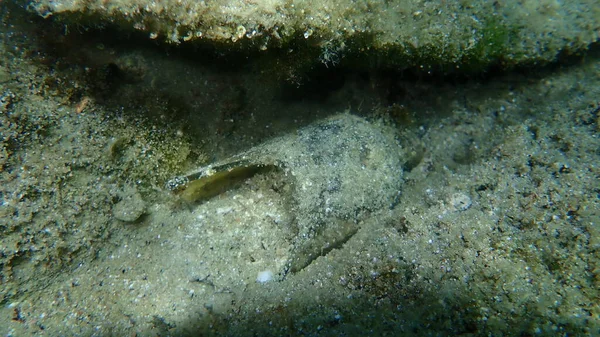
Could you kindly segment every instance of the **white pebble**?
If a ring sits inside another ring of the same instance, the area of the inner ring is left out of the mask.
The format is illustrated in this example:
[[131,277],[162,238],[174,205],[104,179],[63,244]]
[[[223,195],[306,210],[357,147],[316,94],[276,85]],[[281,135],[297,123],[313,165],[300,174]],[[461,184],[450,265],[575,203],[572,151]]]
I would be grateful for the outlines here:
[[272,281],[274,276],[273,272],[270,270],[266,270],[258,273],[257,277],[256,282],[260,283],[264,283]]

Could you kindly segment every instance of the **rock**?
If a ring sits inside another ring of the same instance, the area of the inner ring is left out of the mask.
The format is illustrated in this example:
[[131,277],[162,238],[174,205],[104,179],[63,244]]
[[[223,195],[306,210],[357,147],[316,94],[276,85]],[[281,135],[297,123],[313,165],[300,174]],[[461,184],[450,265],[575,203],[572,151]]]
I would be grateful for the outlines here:
[[12,78],[12,77],[9,70],[2,66],[0,66],[0,83],[5,83],[9,82]]
[[141,196],[135,189],[133,189],[124,191],[120,201],[113,206],[113,216],[117,219],[126,222],[135,222],[145,213],[146,209],[146,205]]
[[457,192],[457,193],[452,194],[449,199],[449,202],[451,207],[453,211],[464,211],[470,208],[472,204],[472,201],[470,196],[466,194],[461,192]]
[[535,1],[524,3],[520,0],[494,1],[479,0],[466,2],[462,1],[366,0],[244,1],[218,0],[211,1],[181,0],[148,1],[144,0],[127,0],[108,3],[104,0],[77,1],[73,0],[35,0],[28,6],[44,17],[57,16],[67,24],[93,27],[98,25],[115,24],[125,30],[145,32],[149,39],[157,39],[175,43],[202,41],[223,49],[235,47],[247,51],[264,51],[275,47],[291,51],[295,62],[302,64],[309,60],[332,65],[348,59],[358,66],[368,67],[374,65],[388,67],[420,69],[427,72],[434,68],[446,71],[478,70],[493,65],[509,66],[554,61],[560,52],[572,53],[586,49],[589,44],[598,40],[598,30],[600,26],[600,8],[596,0],[574,0],[565,5],[549,0]]

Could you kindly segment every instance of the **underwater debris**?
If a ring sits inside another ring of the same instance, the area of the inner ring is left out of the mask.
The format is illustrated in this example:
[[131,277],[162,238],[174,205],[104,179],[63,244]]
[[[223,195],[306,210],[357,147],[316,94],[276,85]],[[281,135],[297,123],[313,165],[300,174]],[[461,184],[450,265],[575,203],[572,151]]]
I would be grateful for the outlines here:
[[206,166],[184,176],[175,178],[167,183],[167,188],[180,195],[182,199],[190,203],[204,201],[224,192],[253,175],[272,170],[280,170],[292,186],[291,197],[297,235],[294,241],[294,250],[286,271],[295,272],[301,270],[317,258],[342,245],[358,231],[361,222],[373,212],[393,205],[400,192],[402,181],[402,149],[391,134],[386,133],[379,127],[361,118],[347,114],[341,114],[311,125],[292,134],[274,139],[223,161]]

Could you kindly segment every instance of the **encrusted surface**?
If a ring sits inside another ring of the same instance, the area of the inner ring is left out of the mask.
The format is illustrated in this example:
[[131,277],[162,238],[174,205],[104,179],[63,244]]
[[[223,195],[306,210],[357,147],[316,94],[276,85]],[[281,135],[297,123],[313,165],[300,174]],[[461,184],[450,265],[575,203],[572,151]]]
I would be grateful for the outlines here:
[[578,0],[563,4],[553,0],[531,1],[465,1],[375,0],[306,0],[302,1],[264,0],[215,0],[211,1],[179,0],[150,1],[146,0],[34,0],[29,6],[45,17],[56,16],[68,24],[94,27],[117,24],[126,31],[142,31],[149,39],[159,39],[175,43],[203,41],[216,46],[251,51],[264,51],[281,48],[295,55],[293,59],[299,64],[319,62],[332,65],[342,62],[347,57],[364,62],[353,64],[364,67],[373,64],[402,68],[442,69],[446,71],[477,69],[494,64],[509,65],[553,61],[561,51],[569,53],[584,49],[592,42],[597,41],[600,27],[600,7],[597,0]]

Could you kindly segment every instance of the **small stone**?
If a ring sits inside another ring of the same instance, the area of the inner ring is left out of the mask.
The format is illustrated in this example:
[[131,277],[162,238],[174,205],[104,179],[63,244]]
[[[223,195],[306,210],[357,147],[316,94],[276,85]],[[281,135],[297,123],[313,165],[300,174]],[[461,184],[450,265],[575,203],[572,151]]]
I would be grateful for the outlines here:
[[467,194],[461,193],[454,193],[450,198],[450,203],[454,210],[455,211],[464,211],[470,208],[472,204],[472,202],[471,198]]
[[256,281],[258,283],[266,283],[272,281],[274,277],[274,273],[270,270],[266,270],[258,273]]
[[9,70],[2,66],[0,66],[0,83],[6,83],[10,81],[12,77]]
[[135,222],[145,213],[146,209],[146,205],[141,196],[137,191],[133,190],[134,191],[128,193],[126,192],[122,197],[121,201],[114,205],[113,210],[113,216],[117,219],[126,222]]

